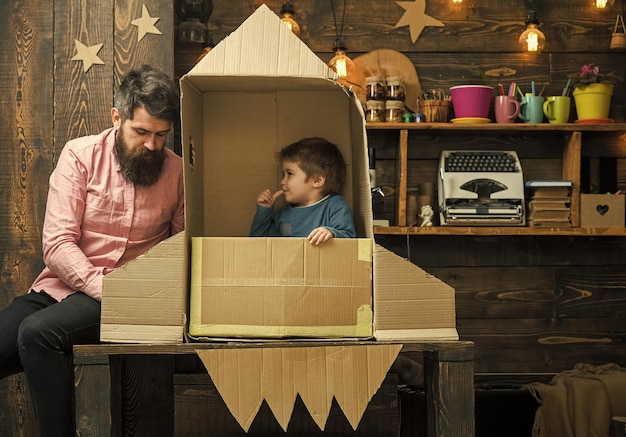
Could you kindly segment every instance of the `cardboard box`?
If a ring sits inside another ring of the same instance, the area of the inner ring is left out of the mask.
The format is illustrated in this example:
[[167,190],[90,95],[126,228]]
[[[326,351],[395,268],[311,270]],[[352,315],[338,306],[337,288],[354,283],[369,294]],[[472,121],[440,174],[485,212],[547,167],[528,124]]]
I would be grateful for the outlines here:
[[581,194],[580,211],[580,227],[619,227],[621,228],[625,226],[625,204],[624,195],[604,194]]
[[[277,187],[282,176],[274,153],[285,145],[307,136],[322,136],[339,145],[347,165],[347,178],[342,194],[352,209],[359,241],[335,241],[319,250],[302,244],[293,255],[274,252],[281,262],[247,263],[248,270],[236,283],[276,284],[275,269],[282,267],[283,261],[300,266],[299,282],[312,277],[303,271],[308,255],[356,248],[357,264],[351,254],[346,271],[326,274],[341,254],[320,257],[316,268],[323,267],[324,273],[311,276],[320,280],[333,278],[348,288],[355,287],[357,299],[341,301],[343,294],[317,288],[310,289],[314,294],[322,291],[328,311],[335,305],[341,310],[335,319],[317,308],[297,309],[297,304],[284,303],[278,314],[312,316],[309,326],[348,326],[351,332],[329,333],[338,336],[360,334],[359,311],[373,299],[374,335],[379,338],[431,340],[458,339],[455,327],[454,290],[416,266],[373,243],[372,210],[364,115],[357,96],[336,82],[337,76],[263,4],[238,28],[211,50],[181,81],[181,126],[185,179],[185,231],[165,241],[103,279],[102,342],[179,343],[188,339],[187,315],[192,304],[202,326],[206,323],[204,311],[212,307],[203,287],[217,287],[223,279],[222,297],[214,302],[228,303],[225,295],[234,285],[228,268],[246,260],[259,244],[273,246],[273,241],[246,237],[255,211],[256,196],[261,189]],[[322,430],[334,397],[355,430],[366,407],[399,352],[402,344],[364,344],[330,347],[321,342],[318,347],[276,347],[197,351],[229,408],[244,429],[248,428],[264,398],[285,430],[297,393],[302,399]],[[224,334],[231,334],[247,323],[245,310],[238,308],[238,326],[218,318],[219,324],[231,326]],[[364,297],[365,279],[372,281],[371,269],[365,276],[371,258],[374,272],[373,296]],[[191,247],[193,238],[201,238],[202,261]],[[224,274],[206,277],[214,279],[205,283],[205,273],[222,269]],[[205,244],[224,243],[220,251],[207,250]],[[189,298],[189,290],[198,287],[202,299]],[[192,262],[200,272],[193,275],[199,283],[190,283]],[[293,319],[286,319],[281,329],[295,326]],[[277,245],[301,244],[286,238]],[[259,312],[251,311],[253,327]],[[263,326],[279,326],[264,319]],[[268,291],[280,295],[280,287]],[[271,278],[261,276],[271,270]]]
[[372,239],[334,239],[321,246],[313,246],[305,238],[244,238],[192,237],[189,335],[196,337],[245,337],[260,338],[303,337],[324,338],[347,337],[366,338],[372,336]]
[[[288,31],[274,12],[263,4],[236,30],[218,44],[181,79],[181,134],[184,164],[186,229],[183,233],[157,245],[145,254],[104,278],[101,340],[112,342],[152,342],[175,343],[184,341],[188,313],[191,237],[246,237],[254,214],[256,197],[261,189],[278,186],[282,175],[274,153],[285,145],[308,136],[323,136],[340,147],[347,165],[347,175],[342,194],[352,209],[358,238],[373,239],[372,213],[367,144],[363,111],[356,95],[336,82],[336,74],[297,37]],[[418,267],[377,245],[373,254],[374,282],[373,298],[374,336],[380,338],[438,340],[458,338],[455,325],[454,290]]]

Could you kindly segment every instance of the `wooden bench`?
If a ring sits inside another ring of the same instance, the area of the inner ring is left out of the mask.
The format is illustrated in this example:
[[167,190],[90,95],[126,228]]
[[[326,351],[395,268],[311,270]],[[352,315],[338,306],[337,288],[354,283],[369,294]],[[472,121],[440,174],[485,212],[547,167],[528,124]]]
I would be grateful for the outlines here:
[[[96,436],[149,435],[174,435],[174,375],[176,371],[173,358],[197,358],[196,350],[226,348],[259,347],[326,346],[372,344],[366,341],[282,342],[242,343],[231,343],[227,342],[168,344],[114,344],[80,345],[74,347],[76,410],[77,427],[82,437]],[[421,354],[424,365],[424,387],[427,437],[470,437],[474,435],[474,381],[473,366],[474,346],[472,342],[460,341],[422,342],[410,341],[389,341],[376,344],[402,344],[400,357]],[[403,433],[395,431],[389,435],[418,435],[418,431],[403,429]]]

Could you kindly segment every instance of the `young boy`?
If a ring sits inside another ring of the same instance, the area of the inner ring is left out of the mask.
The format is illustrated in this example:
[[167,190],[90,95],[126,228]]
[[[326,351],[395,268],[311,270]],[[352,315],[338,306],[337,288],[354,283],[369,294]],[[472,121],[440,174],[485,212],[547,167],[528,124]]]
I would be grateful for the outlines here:
[[[306,237],[312,245],[320,245],[333,238],[352,238],[356,237],[352,213],[346,201],[338,194],[345,179],[346,167],[342,154],[336,145],[322,138],[314,137],[303,139],[285,147],[279,152],[278,159],[282,166],[283,176],[281,183],[281,189],[273,193],[268,189],[261,192],[257,199],[257,211],[250,230],[250,236],[257,237],[283,236],[288,237]],[[282,194],[288,204],[273,215],[273,205]]]

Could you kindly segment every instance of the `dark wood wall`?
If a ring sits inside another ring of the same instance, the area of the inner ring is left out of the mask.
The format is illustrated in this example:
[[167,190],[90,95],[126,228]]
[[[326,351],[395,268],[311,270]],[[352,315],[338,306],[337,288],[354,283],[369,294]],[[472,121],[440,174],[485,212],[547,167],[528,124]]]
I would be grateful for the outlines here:
[[[48,178],[64,142],[75,136],[98,132],[110,125],[109,111],[116,82],[131,67],[148,62],[182,76],[202,51],[202,47],[174,45],[175,19],[172,0],[145,0],[151,15],[160,18],[156,25],[163,35],[148,34],[139,42],[132,20],[141,16],[142,3],[125,0],[90,1],[86,0],[9,0],[0,3],[0,124],[0,149],[0,247],[1,259],[0,306],[6,305],[14,296],[24,293],[41,268],[41,234]],[[457,288],[458,329],[461,338],[477,341],[476,372],[555,372],[581,361],[626,363],[625,335],[624,238],[414,236],[410,238],[382,237],[378,240]],[[346,11],[342,26],[343,0],[335,0],[335,15],[330,0],[293,0],[302,30],[301,39],[325,61],[330,59],[337,28],[341,27],[351,57],[379,48],[391,48],[404,53],[415,64],[421,85],[425,89],[482,81],[490,85],[514,80],[527,88],[532,80],[547,86],[546,93],[559,93],[569,74],[576,73],[582,64],[596,62],[616,85],[611,116],[624,121],[626,54],[608,51],[617,12],[624,14],[625,0],[617,0],[609,11],[596,11],[589,0],[528,1],[466,0],[455,6],[448,0],[426,0],[426,13],[445,23],[445,27],[427,27],[413,44],[407,27],[395,28],[405,10],[392,0],[345,0]],[[32,410],[24,378],[20,375],[0,381],[0,435],[34,436]],[[262,2],[278,13],[283,0],[213,0],[214,11],[208,23],[212,38],[217,43],[241,24]],[[536,55],[521,54],[516,43],[529,9],[536,9],[548,42],[544,53]],[[84,73],[81,62],[71,61],[75,53],[75,38],[89,46],[104,43],[98,55],[105,62]],[[516,73],[507,77],[484,76],[485,71],[510,69]],[[620,174],[619,178],[626,190],[626,176]]]
[[[2,74],[0,85],[0,150],[0,250],[1,258],[0,307],[7,305],[15,296],[25,293],[43,266],[41,258],[41,231],[45,208],[48,180],[59,153],[66,141],[77,136],[100,132],[111,125],[110,112],[114,89],[120,78],[131,68],[146,63],[163,68],[172,74],[174,70],[174,15],[172,1],[147,2],[151,16],[159,17],[157,24],[163,35],[148,34],[138,43],[137,27],[131,25],[131,21],[141,16],[141,2],[122,0],[89,1],[85,0],[37,0],[31,1],[9,0],[0,2],[0,70]],[[0,380],[0,436],[35,436],[32,406],[23,374]],[[76,54],[75,38],[87,46],[103,44],[97,55],[105,64],[95,64],[85,73],[81,62],[71,60]]]

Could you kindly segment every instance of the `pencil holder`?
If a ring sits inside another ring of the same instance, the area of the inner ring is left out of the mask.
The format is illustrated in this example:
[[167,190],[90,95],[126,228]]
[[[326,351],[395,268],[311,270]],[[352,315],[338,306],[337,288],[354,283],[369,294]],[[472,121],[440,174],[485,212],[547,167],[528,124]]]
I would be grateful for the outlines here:
[[424,122],[449,122],[450,111],[452,104],[450,100],[442,100],[438,99],[428,100],[418,99],[417,101],[418,111],[424,114]]

